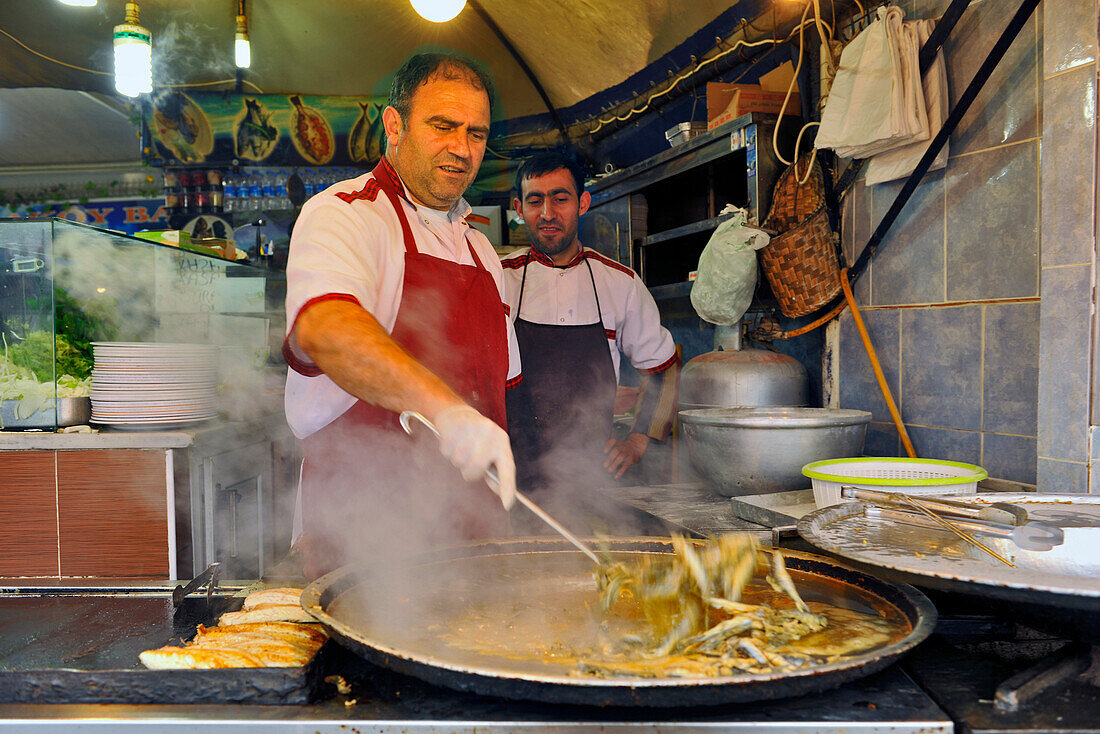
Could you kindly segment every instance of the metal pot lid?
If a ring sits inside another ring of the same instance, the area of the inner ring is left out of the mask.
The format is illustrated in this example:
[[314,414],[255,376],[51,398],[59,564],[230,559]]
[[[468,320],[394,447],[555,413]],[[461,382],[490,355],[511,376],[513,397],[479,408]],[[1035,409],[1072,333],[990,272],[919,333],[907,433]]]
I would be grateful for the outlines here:
[[820,509],[802,518],[797,525],[800,535],[816,547],[861,565],[895,571],[917,584],[973,593],[978,592],[1005,599],[1100,611],[1100,497],[1078,495],[985,493],[955,497],[963,501],[979,503],[1012,503],[1026,508],[1029,518],[1063,528],[1064,543],[1045,551],[1019,549],[1010,539],[981,535],[978,539],[1017,565],[1011,568],[945,529],[902,525],[868,512],[863,502],[849,502]]
[[[560,541],[522,541],[487,544],[473,554],[407,566],[393,576],[404,585],[396,592],[377,576],[348,565],[313,582],[303,592],[302,605],[343,645],[381,666],[455,689],[508,698],[587,705],[682,706],[769,699],[821,691],[880,670],[926,638],[935,626],[936,612],[928,598],[907,584],[889,583],[821,556],[784,550],[783,555],[803,596],[809,601],[820,597],[858,609],[891,608],[907,619],[910,629],[904,636],[879,647],[795,670],[707,677],[596,678],[573,675],[550,661],[510,655],[473,653],[440,638],[477,632],[453,621],[462,618],[463,599],[475,598],[481,606],[483,591],[439,598],[434,592],[464,576],[494,580],[492,597],[507,589],[510,595],[493,602],[517,616],[539,613],[538,596],[572,594],[582,586],[595,588],[592,563]],[[615,556],[672,551],[667,539],[614,539],[608,545]],[[526,635],[522,623],[508,623],[510,634]],[[501,587],[498,575],[508,583]]]
[[681,422],[700,425],[774,429],[828,427],[866,424],[870,421],[871,413],[866,411],[843,409],[813,408],[782,406],[769,406],[767,407],[732,407],[683,410],[678,413]]

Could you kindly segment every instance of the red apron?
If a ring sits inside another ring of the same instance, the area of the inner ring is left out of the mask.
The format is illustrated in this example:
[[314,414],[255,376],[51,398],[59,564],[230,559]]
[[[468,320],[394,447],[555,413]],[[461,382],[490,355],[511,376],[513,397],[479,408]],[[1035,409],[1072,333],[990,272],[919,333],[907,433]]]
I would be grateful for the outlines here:
[[[507,515],[484,482],[466,483],[456,469],[439,454],[435,439],[427,434],[414,441],[404,434],[394,413],[359,400],[336,420],[303,440],[304,462],[302,481],[303,537],[299,544],[308,578],[314,578],[347,563],[413,553],[423,548],[500,535],[507,530]],[[506,428],[504,391],[509,366],[504,307],[496,284],[467,240],[475,265],[464,265],[419,253],[398,192],[401,185],[385,159],[372,171],[400,219],[405,250],[403,290],[392,338],[484,415]]]

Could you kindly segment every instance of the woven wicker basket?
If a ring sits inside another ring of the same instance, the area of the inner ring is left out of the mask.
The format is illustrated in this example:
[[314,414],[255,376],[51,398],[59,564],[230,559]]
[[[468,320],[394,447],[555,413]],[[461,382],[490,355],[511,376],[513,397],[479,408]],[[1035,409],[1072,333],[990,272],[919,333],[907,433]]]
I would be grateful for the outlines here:
[[[771,208],[763,226],[765,230],[776,233],[767,247],[760,251],[761,264],[783,314],[789,317],[804,316],[829,303],[841,290],[837,236],[830,227],[824,199],[824,178],[820,167],[815,160],[809,180],[800,185],[793,166],[787,168],[781,175],[774,189]],[[798,170],[804,173],[809,162],[809,155],[799,159]]]

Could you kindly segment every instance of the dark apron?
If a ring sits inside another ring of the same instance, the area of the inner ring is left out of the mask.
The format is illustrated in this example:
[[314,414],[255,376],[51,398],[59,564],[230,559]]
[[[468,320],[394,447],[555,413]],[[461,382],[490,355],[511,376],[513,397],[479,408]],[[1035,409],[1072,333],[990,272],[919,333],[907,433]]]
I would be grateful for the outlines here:
[[[307,576],[312,579],[349,562],[378,561],[475,538],[498,537],[507,531],[507,515],[484,482],[466,483],[456,469],[439,454],[436,440],[424,431],[416,442],[404,434],[393,412],[359,400],[336,420],[303,440],[304,462],[302,481],[303,538],[299,543]],[[506,428],[504,392],[508,366],[508,351],[504,307],[496,284],[471,246],[474,265],[464,265],[419,253],[389,165],[381,161],[373,172],[400,219],[405,250],[403,290],[392,338],[484,415]]]
[[590,263],[586,259],[600,320],[590,324],[563,326],[533,323],[520,318],[526,275],[525,264],[514,320],[524,377],[521,387],[508,392],[509,427],[516,461],[518,486],[529,491],[583,489],[607,483],[608,474],[603,468],[604,446],[612,435],[614,406],[617,382]]

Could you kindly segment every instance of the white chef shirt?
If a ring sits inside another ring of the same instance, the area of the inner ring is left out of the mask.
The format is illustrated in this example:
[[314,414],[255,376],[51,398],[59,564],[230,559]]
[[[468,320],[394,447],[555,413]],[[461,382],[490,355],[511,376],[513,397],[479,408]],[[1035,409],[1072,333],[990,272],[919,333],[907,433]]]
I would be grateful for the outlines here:
[[[595,323],[601,314],[617,379],[619,378],[620,350],[640,372],[654,374],[664,371],[676,360],[675,344],[669,331],[661,325],[659,311],[652,295],[633,270],[596,252],[582,247],[580,253],[564,267],[555,267],[547,256],[530,248],[516,252],[503,259],[506,302],[513,318],[519,318],[532,323],[563,326]],[[526,278],[521,305],[519,297],[526,264]],[[593,290],[593,279],[599,298],[599,312]],[[522,308],[522,313],[516,313],[517,306]],[[591,265],[592,277],[586,264]]]
[[[287,265],[286,311],[288,328],[284,349],[289,368],[284,401],[288,425],[296,436],[302,439],[334,421],[357,401],[318,369],[296,343],[294,328],[299,313],[309,302],[334,298],[356,301],[392,334],[402,297],[405,251],[401,226],[396,212],[371,173],[335,184],[306,202],[294,226]],[[419,253],[463,264],[474,265],[466,235],[480,260],[497,285],[503,302],[503,281],[499,258],[485,236],[468,225],[465,219],[472,207],[461,197],[447,213],[411,203],[402,184],[400,198]],[[519,352],[511,322],[506,315],[509,359],[508,386],[517,383],[520,375]]]

